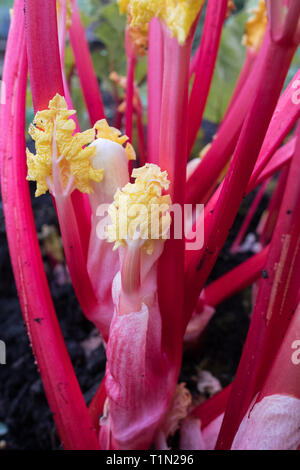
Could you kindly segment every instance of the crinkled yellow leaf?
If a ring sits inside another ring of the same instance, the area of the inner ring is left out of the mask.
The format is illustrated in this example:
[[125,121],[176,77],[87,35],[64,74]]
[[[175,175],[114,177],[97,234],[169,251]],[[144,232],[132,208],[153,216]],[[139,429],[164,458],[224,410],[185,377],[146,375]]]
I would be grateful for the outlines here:
[[[89,193],[94,192],[90,181],[99,182],[103,179],[103,170],[93,168],[91,159],[95,152],[95,147],[87,147],[95,138],[95,130],[91,129],[81,133],[73,133],[76,127],[73,119],[68,119],[76,112],[73,110],[68,110],[66,102],[64,98],[57,94],[49,103],[49,109],[37,112],[33,122],[30,126],[29,133],[35,142],[36,151],[35,155],[27,149],[27,157],[28,175],[26,179],[37,182],[36,196],[43,194],[53,185],[53,163],[58,165],[61,185],[63,190],[71,183],[73,189],[77,188],[80,192]],[[56,145],[57,161],[53,161],[53,145]]]
[[129,240],[143,240],[142,244],[143,248],[148,254],[152,254],[154,249],[154,240],[163,239],[168,232],[171,221],[169,210],[171,203],[171,199],[169,195],[162,195],[162,191],[168,189],[169,185],[166,171],[162,172],[158,166],[153,164],[147,164],[143,167],[133,170],[132,175],[135,179],[135,183],[128,183],[120,190],[115,194],[114,201],[111,205],[108,211],[111,218],[112,224],[107,227],[107,238],[109,242],[115,242],[114,249],[129,242]]
[[190,30],[205,0],[120,0],[118,1],[121,13],[124,13],[127,9],[131,17],[130,25],[133,27],[137,27],[142,28],[150,22],[153,17],[157,17],[166,24],[172,35],[177,38],[180,44],[184,44],[190,32]]
[[94,126],[96,130],[97,134],[97,138],[101,138],[105,139],[110,140],[117,143],[122,146],[126,143],[125,148],[126,153],[129,160],[136,160],[136,155],[134,149],[131,144],[127,142],[129,138],[125,135],[122,136],[120,131],[117,129],[108,125],[107,120],[103,119],[96,122]]
[[243,44],[248,47],[257,51],[258,51],[261,45],[265,32],[267,24],[267,15],[266,8],[264,0],[260,0],[257,8],[252,11],[253,14],[246,24],[245,28],[246,32],[243,38]]

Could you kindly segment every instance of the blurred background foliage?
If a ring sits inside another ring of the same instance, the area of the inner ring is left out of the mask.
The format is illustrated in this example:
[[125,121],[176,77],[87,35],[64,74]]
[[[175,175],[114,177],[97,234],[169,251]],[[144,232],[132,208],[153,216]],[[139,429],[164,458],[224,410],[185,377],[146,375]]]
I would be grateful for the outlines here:
[[[110,73],[115,71],[120,75],[126,76],[126,57],[124,47],[124,37],[126,22],[125,16],[120,16],[116,0],[78,0],[82,20],[85,27],[94,66],[99,81],[108,120],[112,123],[116,108],[116,101],[120,102],[124,96],[124,91],[110,80]],[[244,31],[244,26],[249,14],[249,10],[257,5],[258,0],[235,0],[236,9],[227,20],[223,30],[218,58],[211,88],[205,112],[203,128],[199,133],[199,138],[196,151],[211,139],[216,127],[221,120],[228,104],[245,57],[245,48],[241,42]],[[74,63],[73,55],[69,44],[67,44],[65,61],[66,69],[66,75],[70,84],[74,106],[77,110],[79,121],[83,129],[89,126],[88,117],[85,109],[82,95]],[[146,125],[147,89],[147,58],[143,57],[138,61],[135,78],[144,107],[144,120]],[[1,60],[3,64],[4,48],[1,39],[1,35],[6,38],[9,19],[8,9],[13,6],[13,0],[0,0],[0,28]],[[287,83],[299,68],[300,64],[299,48],[289,72]],[[195,51],[200,42],[205,10],[204,10],[197,29],[193,49]],[[29,122],[33,119],[33,114],[30,91],[28,91],[27,106],[27,118]],[[211,129],[203,140],[203,130],[207,134],[207,123],[212,123]]]

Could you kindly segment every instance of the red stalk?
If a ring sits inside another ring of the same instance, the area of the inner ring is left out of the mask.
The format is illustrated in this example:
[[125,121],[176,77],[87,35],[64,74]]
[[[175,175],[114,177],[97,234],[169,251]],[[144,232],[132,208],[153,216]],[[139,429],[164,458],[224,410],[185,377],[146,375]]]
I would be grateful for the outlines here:
[[[201,267],[198,272],[188,270],[186,277],[186,294],[185,309],[188,322],[197,301],[200,292],[216,260],[220,250],[226,239],[229,230],[243,198],[244,192],[254,167],[261,146],[275,107],[295,50],[296,45],[285,46],[270,41],[267,49],[265,62],[259,77],[259,84],[255,98],[251,106],[246,119],[230,166],[220,192],[216,207],[208,225],[205,229],[205,238],[206,242],[203,249],[198,252],[201,263]],[[269,84],[268,88],[264,87],[266,82]]]
[[227,298],[242,290],[253,283],[259,276],[265,264],[269,248],[270,247],[266,247],[257,254],[254,255],[215,281],[211,283],[204,289],[199,301],[200,303],[204,302],[208,305],[214,307],[222,302]]
[[254,187],[258,186],[260,184],[268,178],[273,175],[284,166],[288,165],[294,155],[296,139],[292,138],[289,142],[281,147],[276,151],[267,165],[263,169],[261,173],[254,178],[253,172],[247,187],[246,194],[252,191]]
[[263,183],[255,196],[250,208],[245,217],[242,224],[240,229],[232,245],[231,249],[231,253],[237,253],[240,245],[242,242],[247,232],[249,226],[254,216],[263,197],[265,193],[267,187],[270,181],[269,177]]
[[[270,370],[270,372],[258,397],[257,401],[266,396],[277,393],[281,394],[294,396],[300,399],[300,391],[299,374],[297,368],[298,367],[297,354],[293,354],[296,348],[297,343],[299,351],[300,323],[300,304],[298,304],[297,308],[291,320],[287,331]],[[293,361],[293,355],[295,358]]]
[[[36,106],[35,111],[44,109],[48,107],[49,102],[57,92],[64,94],[63,89],[63,84],[60,63],[60,58],[57,37],[56,6],[55,0],[47,2],[47,6],[45,9],[43,0],[26,0],[25,4],[26,8],[25,10],[27,50],[29,64],[30,78],[32,89],[33,100]],[[60,218],[62,233],[67,261],[75,291],[82,308],[85,313],[90,317],[92,308],[96,305],[96,299],[88,274],[86,264],[86,258],[89,234],[90,220],[87,220],[88,214],[85,209],[85,201],[82,195],[76,190],[72,195],[72,202],[74,206],[70,205],[70,201],[65,203],[69,205],[69,214],[72,219],[74,224],[75,212],[77,224],[72,227],[64,220]],[[48,36],[42,35],[43,27],[43,23],[50,38],[55,37],[56,41],[53,40],[53,50],[44,47],[44,42],[48,42]],[[48,70],[56,70],[54,78],[48,73],[46,77],[43,70],[39,64],[39,57],[42,64],[47,61]],[[36,36],[36,26],[33,17],[39,25],[38,32],[43,36]],[[47,99],[46,107],[44,104]],[[54,48],[55,43],[57,47]]]
[[92,400],[89,406],[89,412],[93,426],[98,434],[100,427],[99,423],[100,417],[103,413],[103,412],[105,401],[107,397],[105,384],[105,380],[102,380],[99,387]]
[[[187,123],[185,117],[188,103],[189,64],[192,40],[192,33],[184,45],[180,46],[177,40],[172,38],[168,30],[163,26],[164,42],[164,75],[162,95],[159,163],[162,170],[167,170],[170,183],[170,193],[173,204],[180,204],[183,208],[186,168],[187,136]],[[180,361],[180,351],[178,345],[178,338],[182,333],[183,280],[184,252],[184,239],[171,239],[166,241],[164,251],[159,261],[158,291],[160,306],[163,318],[163,342],[171,354]],[[171,336],[168,325],[173,324],[173,331]]]
[[195,142],[198,131],[201,125],[203,115],[212,79],[217,57],[223,24],[226,17],[228,2],[227,0],[208,0],[204,28],[201,41],[198,59],[195,65],[195,76],[189,102],[188,113],[189,126],[188,129],[188,155],[189,155]]
[[86,257],[81,245],[78,227],[76,221],[76,217],[73,205],[72,204],[71,197],[56,195],[55,200],[59,222],[63,243],[65,255],[67,260],[71,278],[77,298],[85,314],[93,322],[93,313],[97,306],[97,301],[86,266]]
[[235,86],[234,91],[224,117],[223,120],[224,121],[231,110],[233,105],[238,97],[243,88],[244,85],[251,71],[253,66],[255,66],[255,62],[257,57],[257,52],[251,49],[252,48],[247,48],[246,56],[244,64],[239,76],[238,80]]
[[227,387],[193,409],[191,413],[194,417],[195,416],[201,420],[201,428],[204,429],[209,423],[215,419],[225,411],[230,394],[232,385],[227,386]]
[[299,287],[297,283],[299,276],[299,236],[300,230],[299,223],[300,191],[298,183],[300,164],[299,139],[295,155],[290,168],[285,194],[271,244],[265,268],[268,277],[261,280],[259,291],[248,334],[242,356],[233,386],[232,393],[226,413],[219,438],[218,448],[229,448],[235,433],[240,422],[247,410],[254,396],[261,387],[269,366],[276,353],[287,328],[296,303]]
[[6,104],[1,108],[1,124],[2,132],[1,149],[2,165],[1,184],[8,241],[16,283],[26,326],[43,382],[47,398],[54,417],[59,434],[65,449],[99,449],[96,435],[91,423],[61,332],[52,303],[38,243],[31,206],[29,188],[26,181],[25,144],[24,134],[25,120],[25,102],[27,79],[27,64],[25,47],[23,1],[15,0],[14,15],[8,38],[3,78],[6,84],[7,94]]
[[133,109],[134,87],[134,77],[135,71],[136,57],[134,47],[131,43],[128,30],[126,30],[126,44],[127,66],[126,94],[125,126],[125,133],[128,137],[130,142],[132,142],[133,120]]
[[[258,58],[245,84],[243,89],[232,105],[230,113],[228,112],[214,140],[210,149],[188,181],[186,202],[205,202],[207,194],[223,169],[234,150],[240,130],[241,125],[254,93],[259,73],[259,69],[263,66],[265,53],[267,45],[267,37],[261,48]],[[273,116],[255,167],[254,172],[249,183],[251,192],[257,183],[253,184],[270,160],[275,151],[293,127],[300,114],[299,100],[300,72],[298,72],[280,98]]]
[[[276,151],[272,159],[258,178],[255,183],[254,187],[264,182],[266,178],[273,176],[276,172],[290,161],[295,151],[295,143],[296,139],[295,138]],[[204,226],[209,225],[213,216],[214,210],[224,184],[224,180],[210,199],[205,209],[204,222]],[[197,268],[200,262],[199,256],[199,252],[196,251],[186,252],[185,259],[186,271],[193,269],[197,272]],[[198,230],[197,224],[203,225],[201,216],[193,228],[193,234]],[[251,178],[245,192],[245,196],[249,194],[252,190]],[[283,198],[280,196],[279,204]],[[193,238],[190,233],[189,240]],[[274,224],[276,222],[275,218]]]
[[259,82],[260,75],[265,63],[267,51],[268,51],[270,40],[268,35],[266,35],[257,58],[256,62],[249,75],[240,94],[233,104],[230,112],[222,123],[212,143],[211,147],[194,172],[188,180],[186,199],[186,203],[203,203],[212,186],[217,184],[218,177],[232,155],[236,146],[245,117],[254,98]]
[[254,186],[254,182],[268,163],[271,157],[287,135],[293,128],[300,115],[299,97],[300,77],[300,71],[298,71],[291,81],[279,100],[266,135],[256,164],[252,176],[251,175],[252,189]]
[[72,24],[69,32],[70,40],[75,60],[77,70],[89,116],[91,124],[92,126],[98,120],[104,118],[105,116],[102,100],[98,83],[93,67],[88,45],[85,34],[85,31],[82,25],[78,8],[75,0],[74,0],[73,5]]
[[[57,19],[58,27],[58,35],[60,58],[61,68],[63,84],[64,88],[64,92],[67,104],[69,109],[74,109],[69,89],[68,83],[65,76],[64,66],[65,56],[66,27],[67,15],[67,7],[66,0],[57,0],[60,1],[60,14]],[[72,117],[76,124],[76,132],[80,131],[78,120],[76,114]]]
[[[76,209],[75,213],[80,234],[82,249],[86,260],[87,257],[91,222],[91,209],[89,203],[88,197],[76,190],[72,193],[71,197],[73,205]],[[65,76],[64,67],[65,46],[66,32],[66,17],[67,11],[66,4],[66,0],[61,1],[61,12],[60,17],[58,20],[58,31],[59,45],[61,68],[64,91],[67,104],[69,109],[74,109],[69,89],[68,83]],[[76,132],[80,132],[80,127],[76,114],[72,118],[76,124]]]
[[136,112],[137,127],[138,141],[138,147],[139,153],[138,151],[139,165],[143,167],[146,163],[146,152],[145,137],[144,133],[143,114],[142,104],[139,98],[139,101]]
[[271,240],[274,230],[278,216],[280,207],[285,189],[289,170],[289,165],[286,165],[282,170],[279,176],[278,181],[267,210],[267,217],[264,222],[262,230],[260,234],[260,242],[262,246],[266,246]]
[[148,61],[148,162],[158,164],[159,158],[159,141],[161,121],[160,117],[161,109],[163,74],[163,36],[161,24],[157,18],[153,18],[149,26],[149,38]]
[[[60,63],[59,46],[57,32],[56,9],[56,2],[52,0],[45,2],[41,0],[25,0],[26,39],[31,87],[34,107],[35,111],[40,110],[47,109],[50,100],[58,93],[63,96],[64,92]],[[46,38],[42,42],[41,38]]]

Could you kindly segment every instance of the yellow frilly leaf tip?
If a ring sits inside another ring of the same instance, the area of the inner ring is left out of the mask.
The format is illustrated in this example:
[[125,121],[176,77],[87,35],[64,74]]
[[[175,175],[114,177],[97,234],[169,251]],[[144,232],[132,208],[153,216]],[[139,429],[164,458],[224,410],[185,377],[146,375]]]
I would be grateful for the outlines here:
[[114,249],[127,244],[140,247],[149,255],[153,254],[155,240],[162,240],[167,238],[171,222],[171,217],[169,211],[171,203],[171,199],[168,194],[162,195],[163,191],[168,189],[170,183],[167,178],[167,171],[162,171],[156,164],[146,164],[145,166],[133,170],[132,177],[135,178],[135,183],[128,183],[122,189],[117,191],[114,198],[114,202],[110,206],[108,211],[112,223],[106,227],[107,240],[114,243]]
[[248,21],[245,26],[245,34],[242,41],[245,46],[257,52],[261,46],[266,29],[267,23],[267,13],[265,4],[265,0],[260,0],[257,8],[252,10],[252,15]]
[[38,111],[29,129],[29,133],[35,142],[36,154],[31,153],[28,149],[26,149],[28,173],[27,179],[31,181],[36,181],[37,185],[35,196],[43,195],[49,188],[55,197],[60,193],[65,195],[70,194],[73,189],[77,189],[83,193],[93,193],[91,182],[100,182],[103,178],[103,169],[94,169],[91,163],[91,159],[95,152],[95,147],[88,146],[95,138],[95,129],[90,129],[83,132],[73,134],[76,126],[74,120],[69,118],[77,112],[73,110],[68,110],[65,99],[58,94],[49,102],[49,109]]
[[103,119],[96,122],[94,126],[97,134],[97,138],[101,138],[105,139],[110,140],[117,143],[122,146],[125,145],[124,149],[127,155],[128,160],[136,160],[136,154],[134,149],[132,145],[128,142],[129,138],[125,135],[122,135],[120,131],[117,129],[108,125],[107,120]]
[[183,45],[189,35],[192,26],[205,0],[118,0],[120,11],[122,13],[129,12],[131,20],[130,21],[130,27],[134,27],[143,28],[148,25],[152,18],[156,17],[165,23],[174,38],[175,36],[181,45]]

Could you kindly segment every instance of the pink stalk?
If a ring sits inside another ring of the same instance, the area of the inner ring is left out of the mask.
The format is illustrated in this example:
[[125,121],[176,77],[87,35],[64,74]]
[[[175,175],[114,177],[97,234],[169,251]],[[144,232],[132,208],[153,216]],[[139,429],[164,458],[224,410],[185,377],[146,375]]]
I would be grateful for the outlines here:
[[211,191],[211,187],[217,184],[218,177],[231,157],[233,153],[237,143],[245,117],[254,98],[259,83],[261,72],[264,66],[270,41],[269,36],[266,35],[258,55],[256,62],[249,75],[240,94],[233,104],[231,110],[228,114],[226,120],[223,121],[209,150],[191,176],[188,180],[186,199],[186,203],[202,203],[206,202],[208,193]]
[[148,162],[158,164],[159,158],[159,141],[161,121],[160,117],[161,109],[163,78],[163,53],[164,49],[163,44],[163,34],[161,24],[157,18],[153,18],[149,26],[149,39],[148,62]]
[[[44,2],[40,1],[26,0],[25,18],[27,23],[27,50],[29,65],[30,79],[32,86],[32,90],[33,100],[36,106],[35,111],[48,108],[49,101],[54,97],[57,91],[63,95],[63,89],[59,50],[57,36],[56,9],[56,4],[54,0],[47,3],[47,8],[44,8]],[[85,314],[89,316],[93,315],[93,310],[96,305],[96,298],[88,274],[86,264],[86,245],[81,241],[85,239],[82,232],[88,228],[82,226],[82,220],[78,225],[78,218],[81,214],[85,214],[82,204],[83,200],[78,193],[71,199],[76,202],[76,212],[68,197],[65,198],[65,208],[60,200],[59,205],[62,214],[59,218],[66,256],[67,262],[74,288],[80,304]],[[53,43],[53,51],[43,47],[45,42],[41,39],[47,37],[42,32],[42,27],[44,23],[50,38]],[[40,56],[42,65],[47,58],[47,66],[50,71],[58,68],[59,72],[55,71],[54,80],[50,74],[45,76],[44,71],[38,63]],[[36,36],[36,21],[39,26],[38,30],[42,36]],[[46,105],[43,104],[48,100]],[[50,10],[50,3],[52,6]],[[56,41],[52,38],[55,37]]]
[[138,145],[139,153],[138,151],[139,165],[143,167],[146,163],[146,152],[145,137],[144,133],[143,114],[142,104],[139,98],[139,101],[136,112],[137,127],[138,141]]
[[200,307],[203,302],[206,304],[214,307],[222,302],[227,298],[242,290],[253,283],[260,275],[265,263],[269,247],[266,247],[257,254],[254,255],[227,273],[211,283],[204,289],[198,302]]
[[131,43],[128,30],[126,30],[126,36],[125,40],[126,44],[127,66],[126,94],[126,99],[125,122],[125,134],[129,137],[129,141],[132,142],[133,122],[133,109],[134,87],[134,77],[135,71],[136,57],[134,47]]
[[[243,90],[233,104],[231,110],[227,115],[220,128],[209,150],[191,177],[188,181],[187,192],[187,202],[205,202],[213,184],[216,183],[218,176],[233,152],[240,131],[240,127],[252,98],[253,98],[260,69],[263,65],[265,60],[264,55],[266,51],[268,38],[266,37],[254,66],[244,86]],[[300,109],[299,105],[300,99],[299,86],[300,88],[299,72],[298,72],[280,98],[273,116],[254,170],[254,174],[251,178],[251,191],[254,187],[254,182],[260,173],[268,163],[272,156],[286,136],[290,132],[294,125],[300,114]]]
[[256,178],[252,172],[252,174],[247,187],[246,194],[252,191],[254,187],[258,186],[260,184],[268,178],[273,175],[284,166],[288,165],[294,155],[296,139],[292,138],[289,142],[278,149],[274,154],[269,162],[258,176]]
[[253,185],[256,179],[261,173],[278,147],[290,131],[291,131],[300,115],[300,71],[298,71],[291,81],[279,100],[263,143],[258,159],[251,177],[252,185]]
[[185,343],[189,344],[198,342],[201,335],[210,320],[215,313],[215,307],[229,297],[249,286],[259,278],[265,263],[268,251],[268,246],[259,253],[253,256],[238,266],[208,285],[202,292],[198,300],[197,306],[187,326],[184,338]]
[[284,197],[275,230],[265,268],[266,276],[261,281],[254,311],[249,331],[233,387],[232,393],[220,435],[219,446],[227,449],[231,444],[234,435],[254,396],[260,389],[271,362],[274,358],[293,312],[298,293],[297,275],[300,266],[299,259],[299,219],[298,215],[300,198],[298,179],[300,161],[298,152],[299,142],[297,142],[297,148],[290,169]]
[[[55,1],[43,2],[40,0],[25,0],[26,38],[27,48],[29,60],[29,71],[31,79],[31,87],[34,109],[39,110],[47,109],[50,100],[58,93],[63,96],[64,92],[60,64],[59,46],[57,34],[56,15],[56,6]],[[42,38],[45,38],[43,45],[39,47]],[[48,20],[41,21],[42,16]],[[48,61],[49,57],[51,57],[52,61]],[[53,26],[55,23],[55,31]]]
[[281,171],[278,180],[277,184],[268,207],[267,212],[267,216],[263,224],[259,239],[262,246],[266,246],[271,240],[274,230],[278,216],[281,203],[286,185],[289,169],[289,165],[286,165]]
[[104,118],[105,116],[102,100],[96,75],[95,74],[84,29],[82,25],[78,8],[75,0],[74,0],[73,5],[72,24],[69,32],[70,40],[75,60],[77,70],[89,116],[92,126],[98,120]]
[[[277,170],[281,168],[289,162],[294,154],[295,150],[295,144],[296,140],[294,137],[290,142],[279,149],[274,155],[272,159],[266,167],[265,169],[256,181],[255,186],[264,182],[268,178],[274,175]],[[210,224],[219,197],[224,184],[224,181],[223,181],[208,202],[205,209],[204,222],[200,216],[188,237],[188,240],[192,240],[192,234],[202,229],[202,225],[207,226]],[[185,258],[186,271],[194,269],[197,276],[197,268],[200,262],[199,256],[199,252],[195,251],[186,251]],[[245,194],[246,196],[252,189],[251,178],[246,189]],[[281,204],[281,196],[279,202]],[[201,303],[200,299],[199,303]]]
[[[73,205],[76,209],[75,212],[84,255],[86,258],[87,254],[89,241],[91,212],[87,196],[76,190],[72,193],[71,197]],[[63,85],[65,98],[69,109],[74,109],[69,89],[68,83],[65,76],[64,65],[65,50],[67,9],[66,0],[60,0],[60,16],[58,19],[58,34],[60,57]],[[71,118],[75,121],[76,127],[76,132],[80,132],[79,123],[76,114]]]
[[191,58],[189,71],[190,77],[191,80],[194,73],[195,73],[196,67],[198,63],[200,57],[201,49],[201,42],[199,46],[197,49],[197,50],[192,58]]
[[104,407],[105,402],[107,397],[105,385],[105,380],[102,380],[99,387],[92,400],[89,406],[89,412],[93,426],[98,434],[100,427],[100,418],[103,413]]
[[[61,69],[63,82],[64,92],[67,104],[69,109],[74,109],[67,81],[65,75],[64,67],[65,55],[66,28],[67,14],[67,7],[66,0],[58,0],[60,5],[60,14],[57,20],[58,26],[58,37],[60,56]],[[76,114],[73,118],[76,124],[76,132],[80,131],[77,117]]]
[[300,303],[291,320],[288,328],[268,375],[260,392],[251,405],[251,407],[245,416],[235,437],[232,447],[234,449],[291,450],[299,448],[300,442],[299,416],[300,410],[300,386],[298,369],[300,361]]
[[191,412],[192,415],[195,416],[201,420],[201,428],[203,429],[206,427],[215,419],[225,411],[227,404],[231,391],[231,385],[227,386],[227,387],[196,407]]
[[257,57],[257,52],[251,49],[252,48],[247,48],[245,61],[244,63],[237,82],[235,86],[234,91],[224,117],[223,120],[226,120],[227,116],[231,110],[234,103],[242,90],[245,83],[251,71],[253,66],[255,66],[255,62]]
[[201,125],[203,114],[207,99],[212,79],[217,57],[223,24],[226,17],[228,2],[227,0],[208,0],[204,28],[202,36],[199,55],[195,68],[195,76],[189,102],[188,113],[189,124],[188,131],[188,155],[189,155],[195,142],[198,131]]
[[[296,47],[295,43],[283,45],[269,41],[266,53],[266,58],[262,72],[259,77],[259,84],[255,98],[248,113],[230,166],[223,185],[210,223],[205,229],[205,246],[199,253],[199,262],[201,259],[201,269],[188,272],[186,278],[186,294],[185,311],[188,319],[192,312],[197,301],[200,292],[215,262],[220,250],[226,239],[243,197],[245,189],[251,175],[270,121]],[[269,84],[268,89],[264,88],[266,80]]]
[[230,251],[234,254],[238,252],[239,247],[243,240],[247,232],[249,226],[254,216],[263,197],[265,193],[267,187],[270,181],[269,177],[263,183],[255,196],[253,201],[248,212],[247,212],[246,216],[243,221],[242,225],[233,243]]
[[[177,40],[172,38],[168,30],[163,26],[164,42],[164,75],[162,95],[159,163],[162,170],[167,170],[170,182],[170,193],[173,204],[179,204],[183,209],[186,174],[187,136],[187,122],[185,118],[188,104],[189,64],[193,34],[191,34],[184,45],[180,46]],[[179,365],[181,355],[178,339],[182,333],[183,282],[184,260],[184,239],[174,239],[171,234],[171,239],[166,242],[165,248],[159,263],[158,290],[159,300],[163,318],[163,341],[169,352],[177,360]],[[170,334],[168,325],[173,324],[172,334]]]
[[[26,175],[24,127],[25,123],[25,102],[27,79],[27,65],[25,45],[23,0],[15,0],[14,13],[8,39],[3,77],[7,89],[6,102],[1,109],[1,151],[2,163],[1,184],[8,240],[15,278],[25,322],[43,382],[47,398],[53,414],[59,434],[65,449],[99,449],[94,430],[67,351],[55,313],[44,270],[31,207],[30,196]],[[55,3],[50,3],[55,7]]]

